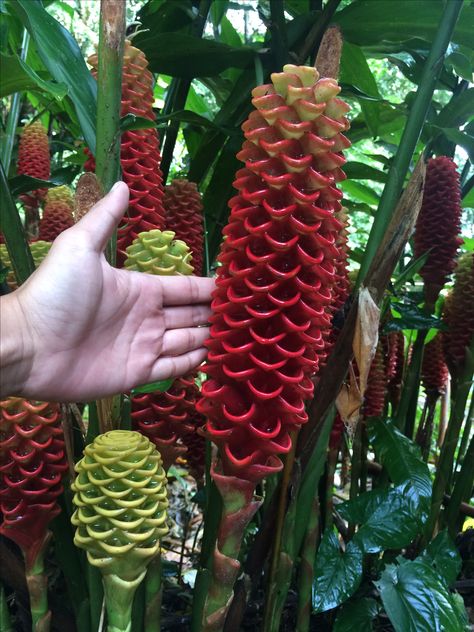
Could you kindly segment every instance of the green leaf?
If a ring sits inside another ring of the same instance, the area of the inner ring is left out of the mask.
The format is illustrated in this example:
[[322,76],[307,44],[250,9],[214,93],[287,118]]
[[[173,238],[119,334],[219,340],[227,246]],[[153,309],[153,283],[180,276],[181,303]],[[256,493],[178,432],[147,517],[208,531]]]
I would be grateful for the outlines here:
[[436,569],[439,574],[444,580],[447,586],[452,585],[461,570],[462,561],[458,551],[453,542],[448,534],[447,530],[443,530],[436,537],[427,547],[419,557],[419,560]]
[[387,178],[387,173],[382,170],[360,162],[352,161],[346,163],[344,166],[345,173],[348,179],[353,180],[372,180],[384,183]]
[[374,582],[380,594],[386,612],[396,632],[464,632],[465,626],[454,599],[445,585],[431,566],[418,559],[413,561],[404,560],[398,565],[390,565],[386,567],[379,581]]
[[462,201],[462,207],[465,208],[474,208],[474,188],[471,188],[469,192],[464,197]]
[[361,183],[348,180],[343,180],[340,184],[344,194],[349,196],[352,199],[359,200],[369,205],[376,206],[379,202],[379,196],[369,187]]
[[415,502],[419,502],[419,508],[423,515],[423,520],[426,520],[432,491],[432,485],[428,465],[422,460],[419,447],[407,437],[391,422],[368,422],[369,439],[374,447],[378,458],[387,471],[394,485],[400,485],[407,481],[415,494]]
[[392,310],[399,314],[398,318],[396,314],[393,314],[393,318],[384,328],[384,332],[387,333],[394,331],[407,330],[421,330],[433,328],[441,329],[442,325],[442,321],[436,317],[427,315],[418,307],[412,304],[392,303]]
[[402,272],[396,279],[393,284],[395,290],[400,288],[404,286],[406,282],[412,280],[416,273],[418,273],[425,263],[429,255],[428,251],[417,259],[412,259]]
[[358,632],[356,631],[373,632],[372,621],[377,615],[378,611],[377,602],[371,598],[361,598],[347,603],[340,609],[333,628],[333,632]]
[[[474,165],[474,136],[455,128],[443,128],[442,131],[446,138],[451,141],[464,148],[468,154],[470,160]],[[474,94],[473,97],[474,100]]]
[[129,113],[120,119],[120,123],[119,128],[121,133],[128,131],[143,129],[147,129],[156,127],[156,122],[144,117],[137,116],[133,114]]
[[397,549],[408,545],[420,531],[421,525],[418,506],[410,486],[410,481],[392,489],[373,490],[362,494],[354,500],[345,502],[338,506],[338,510],[343,518],[360,525],[352,541],[360,546],[365,553],[375,553],[387,549]]
[[348,543],[345,552],[340,551],[338,539],[334,531],[327,531],[324,535],[317,554],[315,562],[312,600],[313,610],[319,613],[337,607],[352,595],[359,586],[362,576],[362,565],[363,553],[354,541]]
[[38,73],[33,70],[23,61],[17,56],[5,55],[1,54],[0,59],[2,78],[0,85],[0,99],[16,92],[39,89],[51,94],[57,99],[62,99],[67,93],[67,86],[64,84],[59,84],[44,80]]
[[470,88],[465,90],[452,98],[440,112],[434,123],[438,128],[457,128],[470,119],[473,115],[474,88]]
[[178,36],[174,33],[145,33],[141,32],[134,39],[134,44],[146,53],[152,72],[168,74],[178,78],[190,78],[216,75],[231,67],[244,68],[253,62],[256,51],[248,46],[232,47],[222,43],[197,37],[183,33]]
[[[361,48],[345,41],[343,47],[341,62],[340,81],[346,84],[350,84],[365,94],[377,99],[381,98],[376,82]],[[379,121],[379,107],[377,103],[361,99],[360,104],[364,117],[371,132],[372,136],[376,136],[378,131]]]
[[451,51],[445,60],[445,66],[453,68],[457,75],[470,82],[472,81],[472,77],[474,64],[474,50],[469,47],[452,45],[448,50]]
[[168,390],[174,382],[173,378],[169,379],[146,384],[132,389],[132,394],[138,394],[151,393],[156,391],[160,392],[164,392]]
[[[373,48],[384,52],[406,50],[406,42],[413,38],[426,43],[426,49],[433,39],[439,24],[444,8],[444,3],[434,0],[360,0],[353,0],[348,6],[334,15],[333,21],[341,27],[344,36],[344,40],[360,46]],[[472,47],[472,34],[474,30],[474,9],[467,2],[463,8],[453,35],[452,42]]]
[[64,180],[60,178],[48,180],[48,181],[25,175],[18,175],[20,176],[15,176],[9,179],[9,187],[13,196],[17,196],[40,188],[52,188],[64,184]]
[[86,65],[78,44],[69,32],[45,10],[39,0],[17,0],[9,5],[21,20],[35,42],[41,60],[52,76],[60,84],[65,84],[68,89],[68,93],[73,102],[84,137],[91,151],[95,155],[95,137],[96,117],[97,85]]

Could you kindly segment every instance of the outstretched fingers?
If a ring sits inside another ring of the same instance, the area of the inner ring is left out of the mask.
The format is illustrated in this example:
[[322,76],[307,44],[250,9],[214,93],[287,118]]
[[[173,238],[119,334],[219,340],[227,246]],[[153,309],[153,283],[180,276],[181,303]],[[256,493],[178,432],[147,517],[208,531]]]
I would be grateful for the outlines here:
[[214,279],[205,277],[185,276],[165,276],[161,277],[151,277],[150,282],[158,280],[162,286],[163,306],[173,306],[197,304],[208,304],[211,300],[211,294],[215,287],[215,283]]
[[178,356],[196,349],[201,348],[209,337],[209,329],[205,327],[196,328],[186,328],[169,330],[164,333],[162,345],[162,356]]
[[203,346],[190,352],[172,357],[166,356],[162,356],[157,360],[152,369],[150,376],[150,381],[159,381],[182,376],[190,372],[201,364],[206,357],[207,351]]
[[164,320],[166,329],[177,329],[187,327],[195,327],[200,325],[204,325],[208,322],[212,312],[208,305],[189,305],[191,306],[173,307],[168,307],[164,309]]

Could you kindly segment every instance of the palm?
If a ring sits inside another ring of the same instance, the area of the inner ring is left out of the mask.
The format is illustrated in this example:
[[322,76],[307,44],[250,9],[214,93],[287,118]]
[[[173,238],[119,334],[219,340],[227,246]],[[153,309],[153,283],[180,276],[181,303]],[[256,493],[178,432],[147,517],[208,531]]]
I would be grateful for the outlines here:
[[[102,248],[114,223],[120,218],[120,203],[111,224],[110,216],[104,218],[106,198],[80,223],[57,240],[46,260],[20,291],[20,303],[31,333],[42,352],[36,354],[29,372],[29,382],[35,392],[42,392],[42,397],[63,400],[83,400],[127,390],[139,384],[183,374],[201,362],[205,354],[203,347],[208,329],[196,327],[205,323],[209,314],[208,302],[212,284],[212,280],[183,277],[163,278],[112,268],[105,259]],[[97,225],[100,217],[104,222],[102,234],[91,237],[90,228]]]

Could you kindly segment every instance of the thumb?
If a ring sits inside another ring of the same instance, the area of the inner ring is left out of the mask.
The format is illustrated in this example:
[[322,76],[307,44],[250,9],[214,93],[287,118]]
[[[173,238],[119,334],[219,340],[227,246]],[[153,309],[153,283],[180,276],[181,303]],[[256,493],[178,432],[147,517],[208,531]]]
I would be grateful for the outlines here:
[[109,193],[91,208],[81,220],[76,225],[76,227],[86,233],[90,244],[96,250],[101,252],[105,249],[106,245],[123,216],[128,206],[129,196],[128,186],[123,182],[120,181],[115,183]]

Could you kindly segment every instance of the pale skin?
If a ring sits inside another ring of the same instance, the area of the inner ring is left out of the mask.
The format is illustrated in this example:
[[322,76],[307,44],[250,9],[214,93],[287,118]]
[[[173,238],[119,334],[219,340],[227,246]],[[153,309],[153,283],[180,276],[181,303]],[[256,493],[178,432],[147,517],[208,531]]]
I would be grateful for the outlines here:
[[31,277],[16,291],[1,298],[1,362],[0,397],[15,395],[46,401],[86,401],[128,391],[139,385],[184,375],[199,365],[205,358],[204,342],[208,336],[207,322],[211,312],[209,305],[214,283],[213,279],[188,276],[160,277],[110,267],[104,255],[104,248],[128,205],[128,187],[123,183],[117,183],[111,192],[105,197],[79,222],[56,239],[46,259]]

